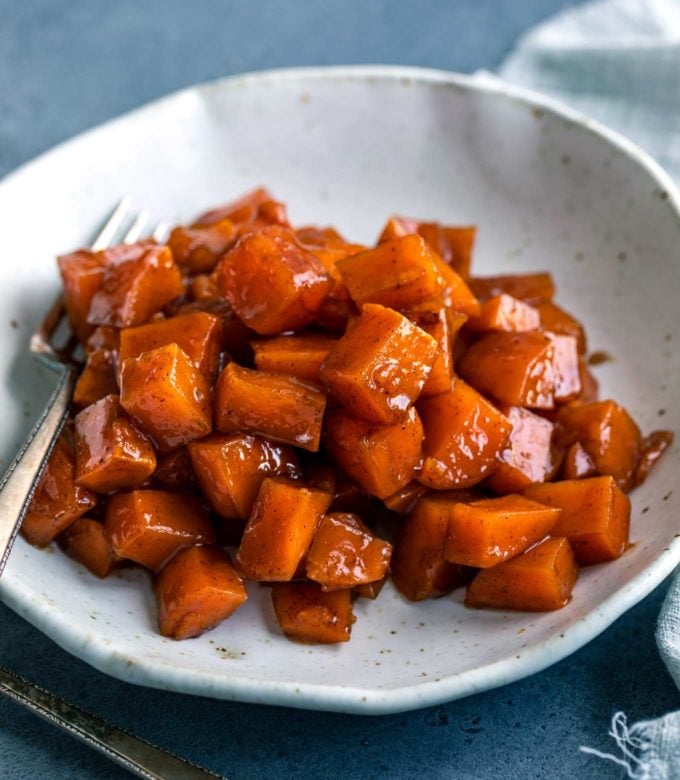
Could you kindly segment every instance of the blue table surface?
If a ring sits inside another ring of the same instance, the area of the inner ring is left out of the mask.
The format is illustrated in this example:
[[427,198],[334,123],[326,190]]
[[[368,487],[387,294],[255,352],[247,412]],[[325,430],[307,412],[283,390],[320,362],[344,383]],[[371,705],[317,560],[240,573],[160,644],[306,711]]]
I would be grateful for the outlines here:
[[[680,706],[678,695],[657,654],[653,636],[656,618],[666,589],[665,583],[585,648],[546,671],[506,687],[430,709],[386,717],[356,717],[220,702],[139,688],[108,678],[68,655],[1,604],[0,661],[9,668],[133,732],[236,780],[259,777],[298,778],[610,778],[621,777],[621,768],[578,752],[582,744],[611,749],[606,733],[612,713],[622,708],[633,721],[657,716]],[[495,68],[520,34],[537,22],[573,4],[564,0],[344,0],[262,0],[256,3],[233,0],[146,0],[68,0],[0,0],[0,176],[62,139],[170,91],[227,74],[284,66],[361,63],[392,63],[429,66],[466,72]],[[0,703],[0,778],[116,778],[129,776],[98,755],[4,699]]]

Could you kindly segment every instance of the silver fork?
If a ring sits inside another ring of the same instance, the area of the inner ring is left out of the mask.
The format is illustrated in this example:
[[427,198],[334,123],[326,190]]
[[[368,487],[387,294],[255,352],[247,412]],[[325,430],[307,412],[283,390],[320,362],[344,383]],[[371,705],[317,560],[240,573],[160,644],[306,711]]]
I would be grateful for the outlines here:
[[[0,576],[50,453],[65,422],[80,365],[74,354],[77,342],[71,334],[60,348],[56,343],[56,334],[63,330],[66,320],[63,300],[60,295],[29,342],[32,354],[57,375],[57,385],[44,410],[0,483]],[[39,716],[95,749],[132,773],[147,780],[199,780],[218,776],[123,731],[101,719],[85,712],[0,667],[0,693],[23,705]],[[149,221],[149,212],[142,211],[132,218],[129,199],[124,198],[117,206],[91,245],[95,251],[114,244],[122,232],[122,243],[132,243],[140,238]],[[161,222],[151,234],[159,241],[168,230]]]

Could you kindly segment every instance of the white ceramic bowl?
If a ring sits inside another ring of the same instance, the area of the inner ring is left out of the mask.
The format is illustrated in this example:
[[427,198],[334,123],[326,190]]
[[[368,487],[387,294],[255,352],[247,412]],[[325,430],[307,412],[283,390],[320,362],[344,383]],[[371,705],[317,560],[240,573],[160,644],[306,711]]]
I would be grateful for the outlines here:
[[[678,197],[668,177],[633,144],[578,115],[519,89],[435,71],[366,67],[277,72],[234,78],[180,92],[72,140],[17,171],[0,185],[3,260],[0,266],[0,454],[7,464],[47,395],[51,381],[27,355],[27,338],[58,286],[53,255],[88,241],[102,217],[126,192],[160,218],[181,220],[263,182],[288,203],[294,222],[332,223],[354,240],[371,242],[391,212],[480,226],[475,268],[480,274],[550,268],[559,285],[559,300],[585,321],[592,347],[609,351],[616,359],[597,370],[605,396],[616,395],[646,430],[664,426],[680,431],[679,378],[680,223]],[[680,560],[680,490],[676,490],[679,456],[676,446],[634,496],[633,547],[616,563],[584,569],[570,605],[557,613],[533,614],[465,610],[459,594],[429,603],[409,604],[388,587],[376,602],[359,600],[351,643],[336,647],[308,647],[286,642],[275,628],[267,590],[252,585],[248,605],[231,619],[199,639],[178,643],[161,638],[156,631],[154,598],[142,572],[126,572],[101,582],[61,554],[33,549],[19,539],[0,587],[1,598],[63,647],[103,671],[134,683],[228,699],[363,713],[394,712],[437,703],[510,682],[550,665],[586,643],[659,583]]]

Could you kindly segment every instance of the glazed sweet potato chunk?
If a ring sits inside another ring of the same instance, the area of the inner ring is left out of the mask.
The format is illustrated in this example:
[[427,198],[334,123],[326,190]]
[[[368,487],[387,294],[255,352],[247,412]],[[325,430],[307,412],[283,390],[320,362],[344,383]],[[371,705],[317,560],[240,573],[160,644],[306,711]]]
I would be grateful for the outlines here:
[[131,560],[155,571],[179,549],[196,544],[212,544],[215,540],[215,535],[206,510],[199,499],[193,495],[156,490],[138,490],[126,493],[118,493],[110,497],[107,504],[105,526],[115,554],[121,558]]
[[227,299],[243,322],[251,329],[262,335],[273,334],[301,328],[310,323],[333,286],[333,281],[321,262],[298,242],[293,232],[284,228],[272,226],[244,235],[219,263],[215,271],[215,280],[220,293]]
[[535,304],[535,308],[539,312],[540,320],[540,325],[543,330],[551,332],[557,335],[570,336],[574,337],[577,342],[577,348],[580,355],[586,354],[586,341],[585,332],[581,323],[570,314],[551,301],[545,301]]
[[319,447],[322,423],[326,402],[325,393],[317,386],[288,375],[247,369],[230,363],[223,370],[217,382],[215,396],[216,428],[223,433],[233,433],[241,431],[257,434],[316,452]]
[[287,335],[265,340],[253,340],[252,345],[254,353],[255,365],[260,370],[291,375],[300,379],[320,382],[320,367],[338,340],[334,337],[322,334],[312,333],[295,335]]
[[374,582],[362,584],[355,587],[353,591],[355,597],[360,598],[364,598],[374,600],[378,597],[386,582],[386,578]]
[[213,628],[233,614],[247,600],[247,592],[242,578],[233,566],[230,557],[219,548],[204,546],[192,546],[181,550],[164,566],[157,576],[155,584],[160,632],[164,636],[179,640],[198,636]]
[[165,452],[207,435],[212,428],[211,390],[205,375],[197,369],[189,358],[177,344],[173,343],[144,353],[135,358],[129,358],[122,364],[120,398],[121,405],[142,429],[151,436],[160,451]]
[[467,319],[466,315],[453,312],[449,309],[442,307],[439,301],[431,301],[408,310],[405,314],[409,320],[435,339],[439,348],[439,352],[421,392],[422,397],[437,395],[450,390],[453,379],[453,365],[452,344],[459,329]]
[[127,358],[137,358],[142,354],[173,343],[179,346],[197,368],[209,378],[214,380],[217,370],[221,348],[222,332],[220,320],[215,316],[206,312],[197,311],[131,328],[124,328],[120,334],[119,362],[122,366]]
[[609,475],[533,486],[527,489],[526,495],[543,504],[561,509],[560,517],[552,530],[553,535],[568,537],[578,562],[582,565],[598,563],[620,557],[627,547],[630,521],[630,501]]
[[362,584],[381,580],[385,577],[391,557],[392,545],[388,542],[377,537],[366,528],[357,515],[342,513],[334,513],[323,516],[306,558],[306,573],[309,579],[319,583],[324,591],[350,588]]
[[533,305],[552,300],[555,292],[554,281],[549,273],[505,275],[470,279],[469,284],[472,291],[480,300],[486,300],[504,293]]
[[239,363],[250,364],[253,358],[253,354],[250,344],[250,340],[253,335],[237,316],[233,309],[227,301],[219,297],[211,297],[203,299],[185,302],[178,306],[174,314],[178,316],[201,311],[218,318],[221,324],[221,349]]
[[59,545],[67,555],[87,568],[91,573],[100,578],[105,578],[121,561],[115,554],[102,522],[85,517],[79,517],[59,536]]
[[118,393],[118,386],[114,364],[111,356],[107,350],[96,349],[87,356],[86,363],[76,383],[73,396],[73,403],[78,407],[83,408],[95,403],[106,396]]
[[334,346],[321,368],[321,379],[334,396],[351,412],[370,421],[386,425],[395,423],[418,397],[438,356],[439,349],[435,340],[396,311],[376,304],[366,304],[358,320]]
[[552,472],[553,466],[552,446],[553,423],[521,407],[511,406],[502,406],[501,410],[510,422],[512,429],[507,446],[500,455],[500,461],[486,483],[495,492],[500,494],[519,493],[531,484],[544,482]]
[[583,447],[580,442],[574,442],[566,451],[561,467],[561,479],[568,480],[581,479],[587,477],[596,476],[596,471],[595,464]]
[[159,456],[158,456],[156,469],[153,474],[154,487],[169,490],[194,490],[198,483],[187,447],[182,447]]
[[352,610],[351,590],[338,590],[325,592],[315,583],[275,583],[272,589],[272,601],[277,620],[283,633],[288,639],[309,644],[331,644],[349,641],[352,625],[355,620]]
[[300,471],[296,456],[290,447],[268,441],[259,437],[247,434],[214,435],[189,444],[188,448],[196,475],[202,490],[215,512],[223,517],[248,519],[260,487],[265,478],[276,476],[300,477]]
[[416,601],[443,596],[467,581],[467,574],[463,568],[444,559],[444,546],[448,532],[450,505],[456,501],[470,500],[471,495],[460,490],[438,493],[430,493],[419,500],[402,525],[391,560],[391,576],[396,588],[409,600]]
[[238,236],[236,225],[229,219],[224,219],[212,225],[201,227],[176,227],[171,232],[167,242],[177,264],[185,268],[192,273],[204,273],[212,271],[223,254],[233,246]]
[[540,315],[536,308],[521,300],[503,293],[481,303],[479,314],[469,319],[466,325],[470,330],[478,332],[491,331],[514,332],[524,332],[537,329],[541,324]]
[[612,475],[625,492],[633,486],[634,474],[640,455],[641,435],[638,427],[624,408],[613,401],[609,400],[594,403],[570,404],[561,409],[558,418],[561,442],[566,446],[578,440],[592,460],[599,475]]
[[173,259],[172,254],[167,247],[145,241],[122,248],[118,251],[107,250],[106,269],[100,284],[92,299],[87,319],[88,323],[96,325],[108,325],[120,328],[141,325],[164,306],[183,293],[181,274]]
[[549,611],[559,609],[568,603],[579,573],[578,566],[568,541],[564,538],[550,538],[517,557],[491,568],[480,571],[468,586],[465,602],[466,606],[524,611]]
[[308,487],[286,478],[265,478],[261,485],[237,554],[237,564],[248,579],[264,581],[287,581],[292,579],[316,532],[321,517],[327,510],[332,498],[330,494]]
[[423,485],[416,481],[412,481],[396,492],[383,500],[383,504],[391,511],[400,514],[408,514],[414,507],[417,501],[427,492],[427,488]]
[[377,425],[356,417],[341,409],[329,413],[326,420],[326,446],[331,456],[344,472],[370,494],[382,499],[387,498],[412,481],[415,468],[420,462],[423,436],[423,427],[416,410],[412,407],[398,422],[387,426]]
[[21,527],[22,534],[31,544],[41,547],[46,546],[79,517],[89,511],[97,502],[97,496],[89,490],[75,482],[75,459],[72,449],[63,435],[56,443],[34,493]]
[[91,251],[83,249],[67,255],[62,255],[57,259],[63,286],[64,305],[73,331],[80,342],[85,342],[95,328],[87,322],[92,300],[104,277],[105,271],[105,265],[101,255]]
[[555,405],[555,377],[554,364],[555,348],[553,339],[539,332],[516,333],[492,332],[483,336],[468,348],[457,365],[457,370],[463,378],[479,391],[509,405],[540,409],[552,409]]
[[577,398],[582,391],[578,350],[576,337],[547,332],[545,333],[553,343],[553,370],[554,398],[556,403],[563,403]]
[[109,395],[80,412],[75,419],[76,483],[100,493],[108,493],[115,490],[138,487],[153,473],[156,467],[156,458],[154,450],[148,438],[136,428],[132,421],[122,408],[117,395]]
[[478,568],[489,568],[521,553],[550,533],[560,517],[560,510],[519,495],[510,495],[504,497],[474,501],[469,503],[450,502],[448,533],[444,548],[444,558],[451,562]]
[[422,470],[416,479],[428,487],[439,490],[469,487],[478,483],[492,472],[506,446],[511,429],[510,421],[471,387],[457,378],[450,392],[419,401],[418,407],[425,433]]

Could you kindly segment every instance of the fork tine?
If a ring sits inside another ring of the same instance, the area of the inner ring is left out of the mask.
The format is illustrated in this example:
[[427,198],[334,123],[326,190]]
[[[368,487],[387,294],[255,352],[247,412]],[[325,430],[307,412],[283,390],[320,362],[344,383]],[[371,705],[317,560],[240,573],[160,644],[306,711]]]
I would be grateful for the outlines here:
[[138,213],[133,222],[123,237],[123,243],[129,244],[137,241],[141,237],[142,233],[150,218],[150,214],[147,210],[143,210]]
[[111,244],[116,234],[120,228],[130,208],[130,200],[126,195],[120,201],[103,227],[92,243],[91,247],[95,252],[105,248]]
[[152,238],[158,243],[164,242],[167,237],[170,230],[170,227],[167,222],[161,221],[156,226],[152,233]]

